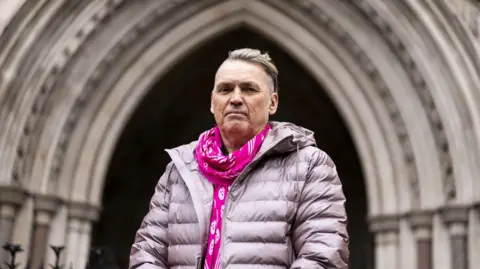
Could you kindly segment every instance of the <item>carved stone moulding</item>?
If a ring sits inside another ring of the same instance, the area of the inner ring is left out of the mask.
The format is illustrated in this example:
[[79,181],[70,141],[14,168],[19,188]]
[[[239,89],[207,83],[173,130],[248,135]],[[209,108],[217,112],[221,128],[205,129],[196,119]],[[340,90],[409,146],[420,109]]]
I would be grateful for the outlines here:
[[21,206],[27,196],[27,192],[22,188],[17,186],[11,185],[0,185],[0,204],[10,204],[16,206]]
[[[53,164],[50,168],[51,178],[58,178],[65,158],[67,147],[76,125],[81,117],[86,104],[88,104],[95,94],[103,91],[98,88],[106,85],[101,85],[100,80],[112,73],[111,67],[115,66],[115,62],[122,58],[122,55],[138,42],[144,35],[148,33],[148,29],[152,29],[163,21],[167,15],[183,8],[185,4],[193,3],[187,0],[178,0],[174,1],[165,1],[166,3],[162,4],[162,8],[156,9],[152,9],[151,13],[143,18],[126,33],[105,56],[99,64],[95,66],[91,76],[85,84],[84,88],[78,97],[70,113],[66,123],[63,127],[61,137],[62,144],[56,147]],[[200,3],[194,3],[201,7],[207,7],[221,0],[207,0]],[[116,6],[114,12],[122,12],[122,9],[128,9],[128,4]],[[98,25],[97,31],[108,30],[108,28],[104,29],[106,23]],[[72,58],[65,68],[68,68],[70,64],[74,62],[76,58]],[[81,50],[84,46],[89,45],[84,43],[80,44],[78,50]],[[166,28],[165,31],[169,30],[171,28]]]
[[413,229],[420,228],[432,228],[433,224],[433,219],[435,212],[433,211],[413,211],[408,213],[404,216],[409,220],[410,225]]
[[456,6],[456,11],[464,22],[475,38],[476,37],[480,42],[480,1],[476,0],[466,0],[459,2],[464,2]]
[[470,208],[466,206],[448,206],[450,207],[443,208],[439,210],[441,216],[443,220],[447,225],[459,223],[467,224],[469,219],[469,214]]
[[[17,154],[11,176],[13,180],[18,182],[21,178],[26,178],[27,173],[31,167],[36,152],[38,137],[43,129],[39,124],[43,123],[42,118],[46,117],[46,106],[53,104],[50,98],[69,63],[80,49],[81,45],[87,41],[91,34],[95,32],[96,28],[104,22],[112,12],[122,4],[124,0],[105,1],[105,6],[92,13],[91,18],[83,22],[83,26],[78,30],[76,34],[71,36],[69,40],[60,40],[62,42],[55,57],[51,57],[53,62],[39,87],[34,87],[40,89],[36,93],[35,99],[31,107],[16,150]],[[45,50],[51,48],[41,48]],[[24,154],[27,152],[31,154]]]
[[444,222],[447,226],[450,237],[450,242],[451,246],[450,251],[453,258],[451,262],[451,268],[467,268],[469,257],[469,250],[468,239],[469,241],[468,230],[469,214],[472,207],[461,205],[453,205],[441,209],[440,212],[442,218]]
[[68,205],[68,214],[69,218],[85,220],[92,221],[96,221],[98,218],[101,210],[100,207],[86,203],[82,202],[69,202]]
[[396,245],[398,242],[400,227],[400,215],[380,215],[368,218],[370,231],[375,235],[375,242],[377,246],[386,245]]
[[442,171],[442,177],[445,196],[447,201],[452,201],[456,199],[457,194],[455,182],[453,174],[453,165],[449,150],[449,146],[443,124],[440,117],[430,89],[416,63],[402,40],[394,31],[387,20],[383,18],[370,2],[366,0],[348,0],[352,5],[358,9],[373,26],[374,26],[390,47],[392,51],[397,57],[403,66],[413,85],[426,111],[430,126],[433,131],[435,142],[437,149]]
[[[404,120],[395,101],[388,88],[387,84],[373,62],[356,42],[349,32],[342,27],[339,23],[322,9],[318,7],[315,3],[310,0],[292,1],[289,3],[296,6],[301,10],[310,15],[311,19],[313,20],[324,29],[341,44],[350,54],[364,69],[367,75],[373,83],[378,96],[383,100],[384,105],[393,124],[397,138],[402,148],[404,159],[408,172],[409,185],[410,189],[411,203],[414,207],[420,204],[420,184],[418,178],[418,173],[411,143]],[[262,0],[275,7],[275,0]]]
[[397,215],[381,215],[372,217],[369,218],[370,230],[374,233],[384,233],[389,232],[398,233],[400,225],[399,226],[401,216]]
[[[433,221],[435,213],[432,209],[428,211],[413,211],[406,214],[405,217],[407,219],[417,241],[422,241],[431,242],[433,230]],[[430,246],[422,245],[421,247],[426,251],[430,251]],[[428,250],[424,249],[428,247]],[[426,267],[429,268],[431,267]]]
[[44,212],[53,213],[57,210],[60,203],[62,202],[60,198],[57,197],[52,195],[34,194],[33,195],[35,207],[35,210]]

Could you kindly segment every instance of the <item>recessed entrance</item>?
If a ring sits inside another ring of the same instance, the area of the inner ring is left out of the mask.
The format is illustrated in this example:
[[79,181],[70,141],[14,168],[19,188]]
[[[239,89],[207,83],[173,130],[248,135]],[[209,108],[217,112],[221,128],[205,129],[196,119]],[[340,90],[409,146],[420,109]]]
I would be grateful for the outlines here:
[[105,246],[111,249],[120,268],[126,268],[128,264],[129,252],[135,233],[148,209],[148,205],[158,179],[163,172],[169,159],[163,149],[177,146],[195,140],[201,132],[214,125],[213,117],[210,113],[210,94],[216,70],[229,51],[241,47],[250,47],[268,51],[279,69],[280,103],[278,113],[271,119],[281,121],[289,121],[315,131],[315,137],[320,148],[326,151],[336,163],[347,198],[351,255],[350,269],[362,269],[373,268],[373,241],[366,222],[367,209],[365,187],[359,159],[348,130],[336,108],[319,83],[289,55],[278,46],[250,29],[239,28],[222,35],[202,45],[184,58],[154,86],[140,104],[123,131],[113,155],[107,176],[103,198],[103,209],[99,221],[94,227],[92,238],[92,246]]

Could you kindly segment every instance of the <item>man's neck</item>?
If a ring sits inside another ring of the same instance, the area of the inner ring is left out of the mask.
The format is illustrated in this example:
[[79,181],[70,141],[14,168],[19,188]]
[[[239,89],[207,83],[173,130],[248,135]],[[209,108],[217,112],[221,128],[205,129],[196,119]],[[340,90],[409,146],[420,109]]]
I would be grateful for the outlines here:
[[244,144],[246,143],[256,135],[262,131],[262,129],[261,129],[257,131],[256,132],[251,130],[246,134],[240,135],[240,132],[236,131],[233,131],[229,132],[224,130],[223,132],[220,128],[220,130],[222,142],[223,147],[225,147],[228,153],[229,154],[230,154],[235,151],[241,149]]
[[[222,148],[225,148],[227,154],[230,154],[235,151],[240,149],[249,139],[250,138],[245,138],[244,137],[235,139],[222,138],[223,146]],[[222,150],[224,153],[225,155],[225,150]]]

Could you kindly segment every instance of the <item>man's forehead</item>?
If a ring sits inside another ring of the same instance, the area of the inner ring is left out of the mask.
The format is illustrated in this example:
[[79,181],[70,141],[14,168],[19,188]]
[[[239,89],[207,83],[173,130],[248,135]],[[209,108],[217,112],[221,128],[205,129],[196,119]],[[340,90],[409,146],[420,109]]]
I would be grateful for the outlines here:
[[233,85],[248,86],[258,86],[258,81],[246,79],[240,80],[242,79],[238,79],[232,78],[231,79],[225,78],[227,79],[222,79],[216,80],[216,85],[235,86]]
[[258,65],[242,61],[232,61],[226,60],[219,68],[215,76],[215,80],[219,83],[223,82],[240,83],[244,83],[258,81],[259,79],[263,79],[267,77],[267,75],[263,69]]

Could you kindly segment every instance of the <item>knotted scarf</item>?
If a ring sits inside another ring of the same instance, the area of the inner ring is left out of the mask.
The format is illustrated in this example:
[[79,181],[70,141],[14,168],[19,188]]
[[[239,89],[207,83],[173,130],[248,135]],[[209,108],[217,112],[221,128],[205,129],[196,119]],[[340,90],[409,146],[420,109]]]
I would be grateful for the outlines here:
[[250,140],[238,150],[226,156],[221,152],[222,142],[219,128],[215,127],[205,132],[200,136],[198,144],[195,150],[195,158],[198,163],[200,171],[214,186],[214,191],[212,211],[208,236],[208,241],[204,269],[219,269],[221,261],[220,256],[220,252],[222,225],[223,213],[226,199],[228,195],[228,189],[233,182],[253,159],[258,152],[271,127],[267,124],[264,130]]
[[222,142],[219,128],[215,127],[205,132],[200,136],[198,144],[195,151],[195,157],[198,163],[201,173],[213,184],[231,184],[252,160],[258,152],[263,142],[271,128],[268,124],[264,129],[264,130],[247,142],[238,150],[226,156],[221,152]]

